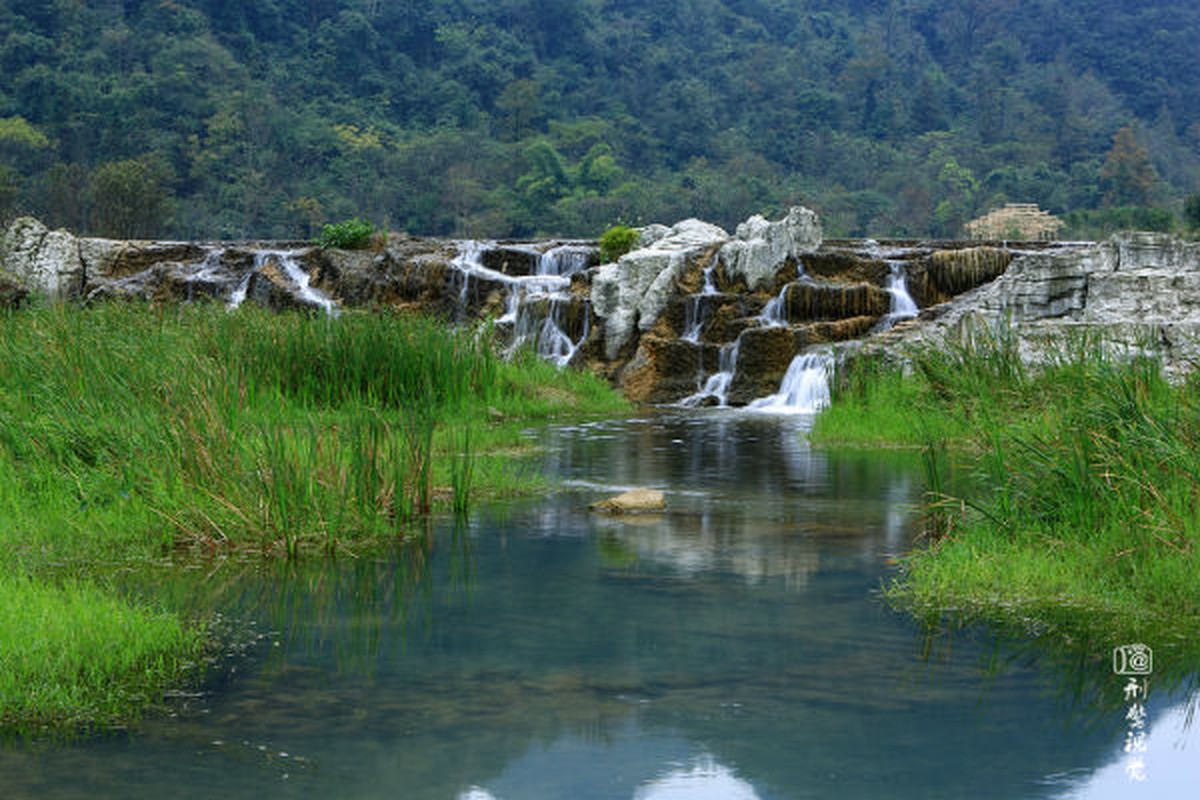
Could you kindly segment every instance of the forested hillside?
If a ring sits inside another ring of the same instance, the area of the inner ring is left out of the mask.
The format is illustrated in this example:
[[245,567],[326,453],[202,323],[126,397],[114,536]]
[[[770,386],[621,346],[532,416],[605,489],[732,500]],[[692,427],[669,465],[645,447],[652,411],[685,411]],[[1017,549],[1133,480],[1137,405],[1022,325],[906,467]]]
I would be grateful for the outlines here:
[[803,202],[819,211],[830,234],[960,236],[962,222],[1004,201],[1032,202],[1071,219],[1082,236],[1121,219],[1161,225],[1200,185],[1200,4],[1189,0],[392,0],[0,0],[0,218],[28,210],[57,225],[103,234],[193,237],[310,236],[324,223],[355,215],[411,233],[469,236],[592,235],[616,221],[635,223],[697,216],[729,226],[748,215]]

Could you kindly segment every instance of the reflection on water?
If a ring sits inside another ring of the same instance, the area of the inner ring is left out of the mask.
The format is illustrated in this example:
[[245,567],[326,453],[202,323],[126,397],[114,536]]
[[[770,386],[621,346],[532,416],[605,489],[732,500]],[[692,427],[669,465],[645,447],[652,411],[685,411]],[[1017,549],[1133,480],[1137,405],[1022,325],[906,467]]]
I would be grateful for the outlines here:
[[[304,565],[211,562],[142,577],[166,603],[215,609],[269,634],[251,654],[229,657],[200,697],[175,704],[175,716],[149,721],[136,732],[75,744],[0,749],[0,785],[6,797],[153,797],[552,798],[1000,798],[1047,797],[1190,797],[1199,778],[1190,756],[1200,744],[1178,710],[1185,694],[1158,687],[1151,692],[1148,782],[1131,786],[1121,771],[1124,712],[1103,651],[1089,647],[1059,657],[971,630],[933,640],[877,600],[889,559],[909,546],[918,470],[902,456],[822,454],[803,446],[802,421],[701,413],[530,433],[547,443],[547,468],[568,482],[558,496],[480,510],[458,534],[448,525],[435,530],[435,547]],[[668,493],[666,513],[611,519],[589,514],[587,503],[629,486],[654,486]]]

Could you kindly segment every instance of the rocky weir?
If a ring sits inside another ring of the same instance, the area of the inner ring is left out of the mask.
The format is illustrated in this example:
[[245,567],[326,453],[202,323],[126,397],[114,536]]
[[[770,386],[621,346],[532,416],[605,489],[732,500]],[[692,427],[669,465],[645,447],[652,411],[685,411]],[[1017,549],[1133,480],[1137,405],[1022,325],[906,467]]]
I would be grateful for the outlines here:
[[1172,368],[1186,368],[1195,359],[1200,322],[1200,247],[1159,235],[1125,234],[1103,243],[825,240],[815,213],[798,207],[776,222],[753,216],[732,233],[696,219],[642,229],[638,247],[614,263],[602,264],[595,241],[463,241],[391,235],[373,251],[322,249],[305,242],[149,242],[84,238],[48,229],[32,217],[14,221],[0,241],[0,303],[15,305],[31,293],[78,303],[117,301],[251,303],[273,309],[298,308],[324,314],[366,310],[435,314],[454,324],[490,320],[502,348],[530,346],[559,365],[586,368],[604,376],[635,402],[692,406],[735,406],[812,411],[828,400],[823,375],[837,355],[870,347],[896,353],[917,341],[936,341],[979,324],[1011,324],[1031,344],[1079,326],[1111,329],[1130,342],[1161,341]]

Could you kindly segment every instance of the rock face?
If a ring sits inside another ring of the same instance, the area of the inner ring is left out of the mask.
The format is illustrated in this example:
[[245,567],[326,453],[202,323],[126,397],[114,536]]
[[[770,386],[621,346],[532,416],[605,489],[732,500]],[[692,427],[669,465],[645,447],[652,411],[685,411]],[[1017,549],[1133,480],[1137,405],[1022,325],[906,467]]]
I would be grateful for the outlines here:
[[146,242],[77,238],[24,217],[0,236],[0,307],[13,306],[31,291],[57,299],[240,303],[332,313],[342,307],[432,314],[455,324],[488,318],[503,350],[529,345],[558,364],[584,367],[609,379],[634,402],[740,406],[776,393],[801,355],[866,348],[893,352],[914,342],[949,337],[975,325],[996,325],[1012,320],[1030,357],[1035,357],[1040,343],[1073,329],[1098,329],[1130,347],[1161,344],[1172,369],[1183,370],[1200,361],[1200,247],[1155,234],[1127,234],[1095,246],[1025,243],[999,248],[952,242],[824,241],[815,214],[798,207],[777,221],[754,217],[739,226],[735,235],[696,219],[642,229],[640,247],[613,264],[601,264],[594,242],[460,242],[393,235],[370,251],[323,250],[302,242]]
[[1179,375],[1200,363],[1200,243],[1185,243],[1161,233],[1125,233],[1093,246],[1025,254],[1015,258],[997,279],[922,312],[918,322],[863,343],[867,349],[897,351],[910,344],[923,342],[933,344],[977,330],[1007,326],[1017,335],[1023,356],[1032,361],[1047,357],[1073,333],[1087,331],[1100,334],[1110,346],[1137,352],[1153,346],[1162,356],[1168,371]]
[[83,286],[84,270],[76,238],[64,231],[51,231],[39,221],[30,217],[23,217],[13,221],[0,243],[0,265],[27,290],[37,292],[53,299],[73,299],[79,297]]
[[815,213],[805,208],[793,207],[785,218],[776,222],[769,222],[760,215],[755,215],[738,226],[735,238],[722,247],[720,257],[727,277],[731,280],[741,280],[749,291],[769,288],[780,269],[789,259],[794,262],[801,254],[815,252],[822,243],[822,231]]
[[687,265],[712,256],[714,250],[728,239],[728,235],[722,228],[694,219],[679,222],[664,235],[658,236],[661,231],[655,230],[649,234],[650,244],[626,254],[615,264],[602,265],[592,280],[591,299],[595,314],[605,322],[604,352],[607,359],[615,360],[635,329],[649,330],[664,309]]

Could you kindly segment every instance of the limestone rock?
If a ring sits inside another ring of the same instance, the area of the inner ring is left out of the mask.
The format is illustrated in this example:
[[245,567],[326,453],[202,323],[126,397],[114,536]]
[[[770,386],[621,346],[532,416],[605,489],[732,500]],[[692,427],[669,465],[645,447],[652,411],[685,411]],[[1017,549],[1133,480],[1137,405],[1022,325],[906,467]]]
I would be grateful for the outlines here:
[[636,488],[608,499],[591,504],[589,508],[594,511],[615,515],[624,514],[649,513],[665,510],[665,497],[662,491],[645,488]]
[[26,290],[39,292],[52,299],[71,299],[81,296],[85,275],[77,241],[74,236],[63,230],[51,231],[39,221],[31,217],[20,217],[11,224],[0,243],[0,263]]
[[815,213],[803,207],[793,207],[785,218],[776,222],[770,222],[758,214],[738,226],[735,239],[725,244],[721,251],[721,259],[727,276],[732,280],[741,278],[750,291],[772,288],[776,273],[790,259],[794,260],[804,253],[816,250],[822,242],[822,232]]
[[593,280],[591,299],[595,312],[605,323],[605,353],[610,360],[615,359],[636,329],[649,330],[665,307],[689,258],[698,257],[706,251],[725,242],[729,236],[722,228],[694,219],[689,219],[676,224],[667,235],[654,241],[650,246],[627,253],[615,264],[601,265]]
[[1004,273],[1012,261],[1012,254],[1006,250],[994,247],[974,247],[961,249],[935,251],[908,269],[908,289],[919,307],[927,307],[947,300],[995,279]]

